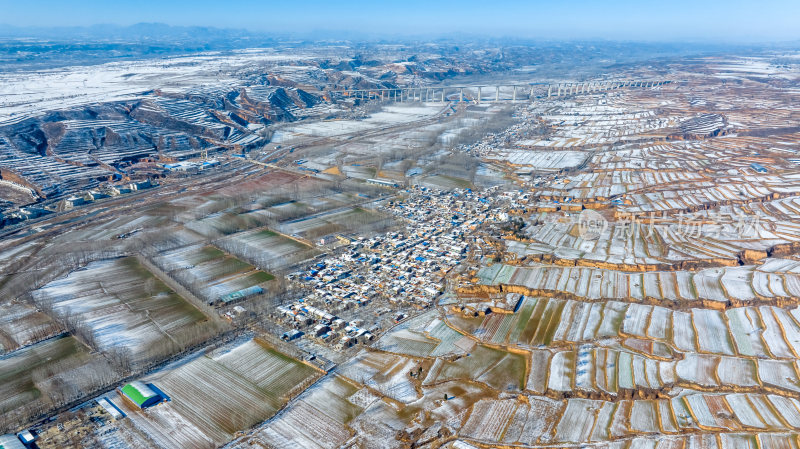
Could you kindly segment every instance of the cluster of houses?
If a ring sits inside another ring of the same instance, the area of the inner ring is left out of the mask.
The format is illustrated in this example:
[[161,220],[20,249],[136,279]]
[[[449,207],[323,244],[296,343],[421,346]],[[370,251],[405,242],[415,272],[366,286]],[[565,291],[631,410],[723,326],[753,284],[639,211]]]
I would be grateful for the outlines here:
[[119,185],[111,185],[101,189],[89,191],[82,195],[74,195],[60,201],[56,206],[57,210],[69,210],[76,206],[88,204],[100,199],[118,196],[132,193],[137,191],[144,190],[157,186],[158,182],[154,180],[146,180],[146,181],[135,183],[130,183]]
[[70,210],[78,206],[89,204],[100,199],[113,197],[151,188],[158,185],[157,181],[151,180],[141,182],[118,185],[110,185],[102,188],[91,190],[79,195],[72,195],[52,204],[45,206],[36,206],[36,205],[21,207],[17,209],[8,211],[4,214],[0,214],[0,227],[16,224],[25,221],[37,218],[55,212],[60,212]]
[[294,329],[283,334],[282,339],[289,341],[298,338],[304,334],[332,345],[339,349],[349,347],[356,344],[374,340],[374,335],[367,330],[361,327],[361,320],[355,320],[348,322],[334,315],[323,309],[306,304],[305,300],[301,299],[289,305],[280,306],[276,309],[284,319],[300,328],[306,328],[307,332]]
[[496,219],[489,197],[468,190],[442,191],[421,187],[412,187],[402,192],[400,197],[381,206],[383,210],[405,224],[404,229],[366,238],[361,237],[351,240],[340,253],[328,256],[289,276],[293,280],[311,288],[312,292],[301,301],[277,308],[282,320],[294,328],[282,337],[289,341],[304,335],[322,340],[338,347],[344,347],[370,340],[377,329],[363,329],[358,322],[347,322],[337,317],[332,310],[344,310],[364,306],[377,300],[400,320],[409,307],[423,309],[430,307],[444,290],[444,278],[448,272],[466,258],[469,250],[475,243],[473,230],[485,220]]

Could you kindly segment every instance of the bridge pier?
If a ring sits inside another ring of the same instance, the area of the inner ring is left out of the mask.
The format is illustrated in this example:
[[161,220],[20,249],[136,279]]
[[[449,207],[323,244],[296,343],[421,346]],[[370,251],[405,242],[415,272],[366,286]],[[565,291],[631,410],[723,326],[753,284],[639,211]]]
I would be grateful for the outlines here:
[[[479,105],[485,100],[493,104],[509,101],[513,103],[525,100],[526,89],[524,85],[508,84],[477,86],[450,86],[452,99],[448,97],[448,87],[418,87],[339,90],[333,90],[329,92],[331,99],[348,99],[361,102],[377,100],[381,102],[397,102],[444,103],[452,101],[453,103],[472,102]],[[617,80],[551,83],[546,84],[546,98],[571,97],[578,95],[637,87],[646,88],[653,88],[669,84],[669,80],[648,80],[623,79]],[[535,87],[532,83],[528,88],[528,100],[532,100],[538,95],[544,97],[544,85],[538,83]],[[494,98],[483,99],[483,87],[494,88]],[[511,88],[511,95],[501,99],[502,88]],[[472,89],[477,91],[476,95],[469,94]],[[537,86],[539,94],[535,92]]]

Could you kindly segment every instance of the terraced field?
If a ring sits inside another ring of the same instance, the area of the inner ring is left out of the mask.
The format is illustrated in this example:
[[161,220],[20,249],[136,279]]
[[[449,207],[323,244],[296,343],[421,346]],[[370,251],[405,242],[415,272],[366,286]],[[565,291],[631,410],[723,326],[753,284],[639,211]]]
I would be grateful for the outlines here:
[[[368,350],[359,351],[325,387],[344,381],[354,389],[335,396],[311,392],[252,437],[244,438],[234,447],[340,446],[345,441],[356,446],[379,440],[387,447],[583,447],[597,449],[800,448],[800,247],[800,178],[796,174],[798,134],[794,128],[776,134],[748,130],[791,121],[798,107],[733,74],[748,86],[739,90],[708,83],[686,71],[687,81],[627,89],[624,83],[614,89],[535,102],[515,111],[523,122],[467,147],[469,152],[517,182],[518,191],[490,190],[486,215],[480,215],[466,240],[478,247],[446,300],[391,328]],[[294,433],[284,423],[308,416],[311,402],[316,398],[363,407],[330,446],[314,441],[320,430],[300,425]],[[736,96],[745,91],[769,105],[763,116],[751,117]],[[694,110],[711,104],[727,108],[713,112]],[[527,132],[548,127],[536,137]],[[443,195],[435,187],[425,195]]]

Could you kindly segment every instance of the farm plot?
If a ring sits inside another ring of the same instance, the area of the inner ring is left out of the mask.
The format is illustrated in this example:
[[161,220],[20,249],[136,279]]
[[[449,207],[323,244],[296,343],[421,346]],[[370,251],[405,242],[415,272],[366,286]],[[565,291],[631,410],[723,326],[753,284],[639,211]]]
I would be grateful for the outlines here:
[[469,188],[473,186],[472,182],[467,179],[454,176],[444,175],[441,174],[435,175],[426,176],[422,179],[421,184],[426,186],[444,190],[460,189]]
[[256,269],[252,266],[211,246],[193,246],[170,251],[158,257],[156,261],[169,275],[178,280],[188,288],[194,290],[208,302],[213,303],[247,288],[262,285],[275,278],[270,274]]
[[104,240],[110,240],[109,245],[116,246],[122,243],[121,241],[116,239],[117,236],[146,230],[163,229],[173,225],[166,216],[156,216],[145,214],[134,214],[130,215],[125,215],[109,220],[104,220],[97,222],[93,222],[90,226],[77,229],[61,234],[52,241],[72,245],[78,242],[88,242]]
[[266,229],[246,232],[220,240],[218,244],[221,248],[234,254],[243,259],[255,264],[262,269],[273,270],[296,264],[315,256],[319,253],[306,243]]
[[319,214],[312,217],[281,223],[278,228],[283,233],[313,241],[321,237],[337,233],[345,233],[362,232],[379,227],[389,219],[385,216],[375,211],[359,207],[348,208],[348,209]]
[[[47,406],[80,397],[83,388],[94,387],[91,382],[101,380],[111,369],[91,355],[89,349],[73,337],[56,337],[19,350],[0,358],[0,414],[11,417],[17,409],[23,406]],[[94,375],[91,370],[98,370]]]
[[130,351],[135,361],[158,355],[162,356],[188,343],[197,336],[198,325],[202,329],[202,323],[208,321],[205,315],[170,289],[142,266],[135,257],[93,262],[63,278],[51,282],[33,293],[37,302],[52,307],[55,312],[83,323],[92,331],[94,341],[99,349],[122,347]]
[[510,420],[514,415],[518,405],[517,400],[504,400],[500,401],[490,400],[481,400],[475,404],[469,418],[461,430],[460,434],[473,439],[487,441],[499,441]]
[[399,329],[381,337],[376,343],[374,347],[385,351],[413,356],[423,357],[428,356],[433,352],[437,345],[436,341],[419,332],[414,331],[407,329]]
[[251,340],[218,355],[202,356],[172,370],[157,374],[149,380],[171,398],[169,402],[155,406],[143,414],[131,408],[126,411],[134,422],[154,440],[168,447],[195,448],[213,448],[226,443],[232,439],[235,433],[249,428],[271,416],[299,390],[306,387],[321,375],[316,369],[276,351],[258,340]]
[[[738,306],[743,306],[757,299],[771,299],[779,297],[773,290],[782,294],[794,292],[791,286],[798,282],[798,273],[771,273],[769,278],[758,269],[754,266],[712,268],[691,272],[687,271],[632,273],[601,268],[568,267],[534,264],[527,266],[504,265],[499,268],[497,264],[482,268],[478,274],[481,284],[490,285],[508,284],[520,286],[534,291],[565,293],[580,299],[596,300],[605,298],[639,302],[646,298],[667,303],[678,301],[689,303],[699,300],[714,304],[732,303]],[[767,288],[763,283],[770,281],[774,288]],[[787,291],[780,288],[784,282],[787,286]]]
[[527,358],[521,354],[494,349],[478,344],[469,354],[454,361],[439,359],[440,363],[436,363],[431,369],[425,380],[425,385],[449,379],[473,379],[500,390],[518,391],[524,389],[527,376]]
[[514,314],[504,314],[492,313],[486,317],[479,328],[475,330],[474,335],[483,341],[492,343],[501,344],[505,342],[508,333],[513,323],[518,316]]
[[415,357],[437,357],[450,354],[462,354],[471,349],[475,342],[450,327],[436,315],[435,311],[431,311],[394,327],[391,331],[384,335],[374,344],[374,348],[393,353],[404,354]]
[[9,302],[0,305],[0,354],[15,350],[21,346],[26,346],[42,339],[53,335],[58,332],[59,326],[46,314],[27,304]]
[[222,235],[226,235],[266,225],[269,215],[265,210],[258,210],[249,212],[239,211],[219,212],[199,220],[186,223],[185,227],[207,237],[214,237]]
[[352,431],[347,425],[364,410],[349,400],[360,391],[358,387],[339,377],[331,377],[309,389],[290,407],[275,419],[268,422],[251,437],[244,438],[232,447],[239,449],[257,447],[331,449],[338,447],[350,438]]
[[488,157],[489,159],[507,162],[513,166],[528,166],[543,170],[556,170],[579,166],[590,156],[590,153],[575,151],[545,151],[509,149],[505,150],[499,150]]
[[597,401],[581,399],[572,399],[567,402],[566,410],[564,410],[563,415],[556,428],[555,440],[562,442],[580,442],[587,441],[589,437],[595,421],[595,415],[603,405],[603,401]]
[[389,397],[403,403],[409,404],[420,397],[408,373],[417,372],[422,373],[422,365],[419,361],[386,353],[372,352],[363,352],[339,370],[340,375],[372,388]]
[[[557,418],[552,440],[539,437],[539,444],[550,443],[571,444],[604,441],[644,434],[656,435],[680,433],[684,429],[712,431],[740,431],[744,429],[779,432],[794,432],[797,428],[787,422],[796,420],[800,414],[795,407],[799,404],[796,400],[778,399],[759,394],[735,394],[718,395],[691,393],[671,400],[625,400],[615,403],[603,401],[573,398],[543,409],[540,419],[548,423]],[[779,419],[778,409],[787,411],[788,417]],[[516,416],[509,426],[509,430],[513,428]],[[623,447],[657,447],[636,445]],[[490,411],[487,403],[482,409]],[[532,405],[535,397],[528,397]],[[487,422],[487,430],[493,429]],[[466,425],[464,430],[473,431]]]
[[[8,273],[14,270],[14,266],[37,252],[41,247],[34,242],[21,242],[16,240],[6,239],[0,247],[0,272],[4,273]],[[0,277],[0,286],[3,286],[3,279]]]
[[286,400],[295,394],[299,386],[307,385],[310,379],[316,379],[319,373],[317,370],[277,351],[259,339],[254,339],[249,342],[239,346],[230,351],[215,358],[216,361],[244,378],[249,380],[279,400]]

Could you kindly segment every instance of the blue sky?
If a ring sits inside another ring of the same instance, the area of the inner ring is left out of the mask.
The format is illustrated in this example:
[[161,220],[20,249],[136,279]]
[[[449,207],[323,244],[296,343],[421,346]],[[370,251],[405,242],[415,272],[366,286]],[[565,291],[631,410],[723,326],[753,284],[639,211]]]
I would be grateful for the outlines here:
[[447,36],[455,33],[504,37],[567,39],[592,39],[667,41],[724,41],[731,42],[800,40],[800,0],[764,0],[760,1],[714,0],[631,1],[627,0],[555,0],[551,1],[465,0],[324,1],[306,0],[283,1],[253,0],[0,0],[0,23],[21,26],[84,26],[96,24],[128,25],[140,22],[158,22],[173,25],[195,25],[245,29],[281,33],[307,33],[313,31],[346,31],[369,34],[375,37],[416,36]]

